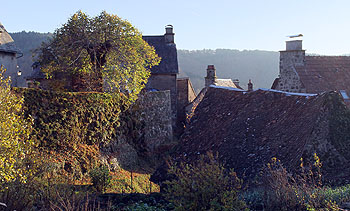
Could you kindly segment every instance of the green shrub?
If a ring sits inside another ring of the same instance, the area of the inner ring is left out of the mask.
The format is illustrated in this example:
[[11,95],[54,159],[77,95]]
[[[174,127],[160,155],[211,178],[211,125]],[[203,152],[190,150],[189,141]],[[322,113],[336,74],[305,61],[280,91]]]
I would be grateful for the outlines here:
[[218,156],[214,156],[212,153],[208,153],[206,157],[202,155],[196,163],[192,164],[181,163],[178,165],[171,165],[170,163],[168,173],[175,176],[175,179],[164,182],[167,186],[165,194],[167,200],[174,204],[176,210],[244,210],[246,206],[245,203],[238,198],[238,191],[241,187],[242,182],[236,175],[234,171],[225,169],[223,165],[218,162]]
[[132,205],[128,206],[125,208],[123,208],[127,211],[165,211],[165,209],[154,206],[149,205],[146,203],[142,203],[142,202],[140,203],[136,203]]
[[90,170],[89,174],[94,187],[95,187],[98,192],[104,192],[110,183],[111,182],[111,178],[109,170],[107,166],[105,165],[101,165],[98,167],[96,167],[91,170]]

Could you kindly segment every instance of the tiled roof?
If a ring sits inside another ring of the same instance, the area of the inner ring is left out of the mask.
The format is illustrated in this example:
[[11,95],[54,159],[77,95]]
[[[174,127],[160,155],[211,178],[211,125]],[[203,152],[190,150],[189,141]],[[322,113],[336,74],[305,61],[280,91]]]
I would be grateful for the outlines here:
[[0,22],[0,51],[4,52],[15,53],[19,53],[20,51],[16,46],[13,39],[12,38],[8,33],[2,24]]
[[[339,156],[339,150],[343,150],[332,145],[328,140],[329,136],[329,116],[332,109],[339,111],[348,111],[337,92],[330,92],[317,95],[297,93],[289,93],[272,90],[259,90],[250,92],[236,91],[221,88],[209,87],[203,99],[196,109],[194,115],[187,126],[178,146],[172,157],[176,161],[182,161],[191,162],[197,159],[199,155],[209,151],[218,152],[221,160],[230,168],[234,168],[240,177],[255,178],[262,166],[270,161],[272,157],[278,157],[286,167],[297,167],[302,156],[311,155],[317,148],[312,144],[316,142],[327,147],[329,157]],[[164,177],[164,165],[152,177],[153,181],[162,181]],[[324,166],[330,165],[330,162],[324,161]],[[329,99],[338,99],[329,103]],[[345,117],[350,121],[350,116]],[[340,156],[339,160],[345,159]]]
[[154,47],[156,51],[157,54],[161,57],[161,61],[159,65],[157,66],[152,67],[151,72],[155,74],[175,74],[179,73],[178,67],[177,52],[176,45],[173,43],[166,43],[165,38],[164,36],[143,36],[143,39],[150,45]]
[[350,57],[346,56],[305,56],[305,66],[296,66],[296,70],[299,76],[301,81],[306,89],[306,92],[311,93],[319,93],[325,91],[342,90],[346,90],[348,94],[350,91]]
[[214,83],[214,85],[218,86],[229,87],[238,88],[233,82],[231,79],[216,79]]

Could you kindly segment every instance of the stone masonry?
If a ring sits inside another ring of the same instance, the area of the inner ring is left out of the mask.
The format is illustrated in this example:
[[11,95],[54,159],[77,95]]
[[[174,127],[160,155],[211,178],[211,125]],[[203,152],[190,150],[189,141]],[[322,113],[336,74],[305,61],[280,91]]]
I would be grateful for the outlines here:
[[296,40],[292,41],[286,41],[286,51],[280,51],[280,75],[277,87],[274,89],[290,92],[306,92],[303,88],[299,77],[295,68],[295,66],[305,66],[305,50],[302,50],[301,40]]

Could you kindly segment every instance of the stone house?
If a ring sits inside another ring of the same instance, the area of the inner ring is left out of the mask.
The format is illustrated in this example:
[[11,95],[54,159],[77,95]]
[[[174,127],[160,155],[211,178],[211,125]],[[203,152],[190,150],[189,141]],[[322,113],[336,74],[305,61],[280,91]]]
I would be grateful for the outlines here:
[[[312,154],[317,153],[323,163],[322,170],[326,179],[333,180],[343,179],[350,175],[349,166],[350,156],[348,152],[350,148],[350,113],[338,92],[327,92],[320,94],[312,94],[292,93],[274,90],[261,89],[250,92],[229,88],[210,86],[203,99],[196,109],[179,142],[177,150],[170,155],[177,162],[193,162],[201,155],[209,151],[218,152],[220,160],[229,168],[233,168],[244,181],[252,181],[258,175],[261,168],[270,161],[272,157],[277,157],[288,170],[297,170],[300,163],[300,157],[306,162],[313,161]],[[162,182],[165,178],[166,166],[162,165],[152,177],[153,181]]]
[[147,43],[155,48],[157,54],[161,57],[161,61],[159,65],[152,67],[150,76],[146,85],[146,90],[157,90],[159,91],[170,90],[171,104],[172,112],[173,126],[175,127],[177,116],[177,75],[179,72],[178,66],[177,51],[176,45],[174,41],[173,25],[167,25],[165,29],[166,31],[164,35],[147,36],[143,36],[143,38]]
[[327,91],[340,91],[345,100],[350,93],[350,56],[309,56],[305,55],[305,50],[302,49],[302,40],[286,41],[286,50],[280,52],[280,68],[279,77],[273,82],[272,89],[280,90],[289,92],[310,93],[321,93]]
[[21,57],[23,55],[19,49],[16,46],[13,39],[12,38],[8,33],[3,25],[0,22],[0,66],[2,66],[6,69],[5,76],[6,77],[11,77],[12,82],[11,85],[13,86],[17,86],[21,83],[18,83],[23,80],[21,76],[21,72],[18,66],[17,62],[17,58]]

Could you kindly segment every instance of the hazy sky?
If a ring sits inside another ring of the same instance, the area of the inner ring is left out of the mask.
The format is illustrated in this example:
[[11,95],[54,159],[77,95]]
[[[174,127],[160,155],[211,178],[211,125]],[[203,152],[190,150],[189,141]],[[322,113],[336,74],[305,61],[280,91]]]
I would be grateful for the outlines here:
[[163,34],[165,25],[170,24],[174,25],[175,39],[178,49],[209,49],[224,48],[244,50],[284,50],[286,36],[300,33],[304,34],[303,45],[307,52],[330,55],[350,54],[350,0],[344,0],[242,0],[115,0],[57,0],[53,1],[47,0],[18,0],[2,2],[0,8],[0,21],[9,32],[27,31],[52,32],[66,22],[69,17],[77,11],[81,10],[92,16],[99,14],[103,10],[116,14],[120,17],[128,20],[145,35],[158,34]]

